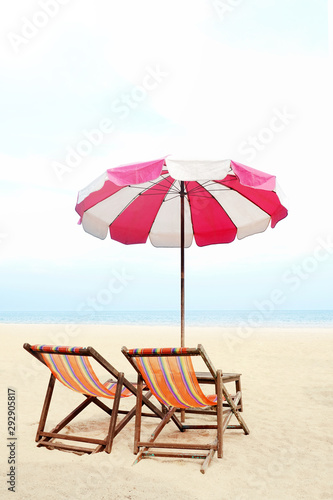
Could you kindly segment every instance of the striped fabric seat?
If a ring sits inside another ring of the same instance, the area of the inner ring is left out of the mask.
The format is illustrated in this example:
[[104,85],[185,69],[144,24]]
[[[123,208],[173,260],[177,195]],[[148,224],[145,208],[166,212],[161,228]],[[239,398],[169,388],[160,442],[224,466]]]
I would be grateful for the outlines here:
[[[117,386],[117,382],[109,380],[103,384],[100,382],[93,369],[89,360],[88,356],[80,355],[73,356],[74,353],[78,354],[85,349],[81,347],[55,346],[43,345],[38,344],[31,346],[32,350],[40,353],[45,363],[57,379],[68,388],[86,395],[114,399]],[[128,397],[134,394],[123,386],[121,394],[121,397]]]
[[[179,354],[186,354],[186,348],[163,348],[159,349],[134,349],[128,351],[129,356],[134,355],[141,374],[149,389],[160,402],[165,405],[183,409],[188,408],[197,408],[216,405],[217,399],[217,395],[206,396],[202,391],[197,380],[191,358],[190,356],[179,356]],[[157,355],[148,357],[144,355],[152,354]]]

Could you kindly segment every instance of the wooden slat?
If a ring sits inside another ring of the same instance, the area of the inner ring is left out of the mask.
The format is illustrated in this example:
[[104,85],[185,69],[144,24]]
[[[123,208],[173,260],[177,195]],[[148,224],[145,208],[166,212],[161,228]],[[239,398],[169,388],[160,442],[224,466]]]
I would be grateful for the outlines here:
[[[216,410],[212,408],[215,408],[216,407],[205,407],[201,408],[186,408],[186,414],[200,414],[205,415],[203,414],[210,415],[216,415]],[[175,411],[179,413],[182,410],[178,409]]]
[[79,453],[83,454],[86,453],[90,454],[94,452],[94,449],[90,448],[82,447],[77,447],[60,443],[54,443],[48,442],[44,441],[46,442],[41,442],[36,446],[44,446],[48,448],[53,449],[65,450]]
[[[196,372],[196,376],[198,380],[199,383],[214,384],[215,384],[215,381],[210,372]],[[223,373],[223,383],[234,382],[238,381],[240,379],[241,375],[240,373]]]
[[183,429],[185,430],[194,429],[217,429],[217,424],[206,424],[202,425],[198,424],[199,425],[193,424],[189,424],[187,425],[183,425]]
[[148,451],[144,452],[143,451],[143,456],[146,457],[159,457],[166,458],[170,457],[179,458],[203,459],[207,458],[207,454],[191,453],[185,453],[159,452],[155,452],[151,453]]
[[199,450],[204,450],[217,449],[217,444],[200,444],[196,443],[192,444],[186,443],[174,443],[176,444],[168,443],[157,442],[152,443],[149,441],[145,442],[140,442],[137,444],[141,447],[156,448],[163,448],[174,449],[172,448]]
[[[46,437],[53,438],[66,439],[64,440],[76,441],[85,442],[93,444],[105,445],[105,440],[98,439],[79,436],[76,436],[63,434],[48,432],[42,432],[41,435]],[[51,444],[47,441],[41,441],[41,443],[46,443]]]

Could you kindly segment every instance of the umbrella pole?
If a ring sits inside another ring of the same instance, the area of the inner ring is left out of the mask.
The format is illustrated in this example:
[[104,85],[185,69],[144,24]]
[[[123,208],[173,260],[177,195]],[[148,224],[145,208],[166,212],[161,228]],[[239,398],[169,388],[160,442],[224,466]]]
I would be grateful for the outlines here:
[[[180,185],[181,185],[180,195],[181,205],[181,347],[185,347],[185,299],[185,292],[184,288],[185,274],[185,265],[184,267],[185,254],[184,250],[185,246],[185,232],[184,209],[184,198],[185,196],[184,181],[181,181]],[[185,411],[183,408],[181,411],[181,422],[184,423],[185,421]]]
[[185,257],[184,253],[185,241],[185,232],[184,209],[184,198],[185,196],[184,181],[181,181],[180,185],[181,185],[180,195],[181,205],[181,347],[184,347],[185,343],[185,300],[185,293],[184,286],[185,276],[184,263]]

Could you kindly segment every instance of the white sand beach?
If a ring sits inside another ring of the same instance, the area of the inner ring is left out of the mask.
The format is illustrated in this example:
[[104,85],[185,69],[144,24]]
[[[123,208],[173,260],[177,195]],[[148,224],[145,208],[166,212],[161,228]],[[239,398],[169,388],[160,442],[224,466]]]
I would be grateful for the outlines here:
[[[227,430],[225,434],[223,459],[214,458],[205,475],[200,474],[200,460],[158,459],[146,459],[134,466],[133,444],[134,418],[115,439],[111,454],[79,455],[36,447],[35,435],[50,373],[21,347],[24,342],[35,343],[92,346],[129,378],[133,380],[132,368],[120,352],[121,346],[134,347],[176,346],[179,342],[179,329],[175,327],[142,327],[78,325],[1,325],[1,423],[1,462],[0,497],[22,499],[110,499],[116,500],[167,499],[180,498],[198,500],[209,498],[238,500],[277,499],[333,499],[332,476],[332,430],[333,328],[269,329],[260,328],[243,331],[223,328],[187,328],[186,337],[188,346],[193,347],[202,342],[216,367],[226,372],[241,372],[244,404],[243,416],[252,433],[246,437],[242,431]],[[15,389],[17,426],[15,494],[7,490],[8,459],[6,414],[8,386]],[[70,424],[71,430],[88,432],[93,436],[104,437],[108,420],[104,413],[95,407]],[[48,429],[69,412],[81,397],[57,384],[51,409]],[[152,427],[151,419],[144,419],[144,433],[147,437]],[[179,432],[170,427],[170,432]]]

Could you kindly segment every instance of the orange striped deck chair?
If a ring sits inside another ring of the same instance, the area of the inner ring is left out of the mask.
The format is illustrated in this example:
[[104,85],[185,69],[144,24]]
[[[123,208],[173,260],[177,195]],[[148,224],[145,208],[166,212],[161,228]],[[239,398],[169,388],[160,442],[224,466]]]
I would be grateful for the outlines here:
[[[138,373],[138,390],[134,444],[134,452],[137,456],[134,464],[146,457],[165,457],[196,458],[204,460],[200,470],[204,474],[216,451],[218,458],[222,458],[223,452],[223,434],[227,428],[242,429],[245,434],[249,434],[249,430],[239,411],[240,407],[241,394],[240,390],[232,397],[224,385],[222,371],[215,369],[201,344],[196,348],[152,348],[132,349],[122,348],[122,352]],[[147,385],[150,391],[161,404],[164,410],[165,416],[151,435],[150,440],[141,441],[141,402],[143,383]],[[156,439],[170,420],[173,420],[182,432],[191,429],[214,429],[214,434],[212,443],[180,443],[180,439],[172,442],[156,442]],[[193,356],[200,356],[208,369],[215,382],[215,394],[206,396],[200,387],[192,361]],[[203,421],[199,424],[186,424],[179,421],[175,414],[177,410],[195,409],[200,410],[216,406],[216,412],[208,412],[203,419],[201,411],[197,413]],[[229,425],[230,418],[234,415],[238,421],[238,425]],[[208,415],[213,415],[215,420],[213,424],[207,422]]]
[[[32,345],[25,343],[23,347],[31,354],[49,368],[51,374],[37,431],[36,438],[37,446],[44,446],[50,449],[57,449],[81,454],[86,453],[94,453],[102,451],[110,454],[114,437],[122,430],[135,414],[136,406],[129,410],[119,410],[120,400],[131,396],[137,396],[137,387],[131,383],[95,350],[91,347],[84,348],[80,347],[41,345]],[[79,436],[59,432],[65,427],[83,410],[91,403],[95,404],[110,416],[108,432],[104,439],[96,439],[91,437]],[[60,382],[66,387],[85,396],[85,400],[56,425],[50,432],[44,431],[56,380]],[[102,384],[96,375],[91,363],[91,358],[103,367],[113,378]],[[145,415],[150,416],[164,417],[163,413],[149,400],[151,393],[141,397],[143,402],[151,411]],[[112,409],[98,398],[113,400]],[[76,442],[83,442],[94,446],[78,446]],[[71,441],[75,444],[64,444],[58,439]],[[117,423],[118,414],[124,414],[123,418]]]

